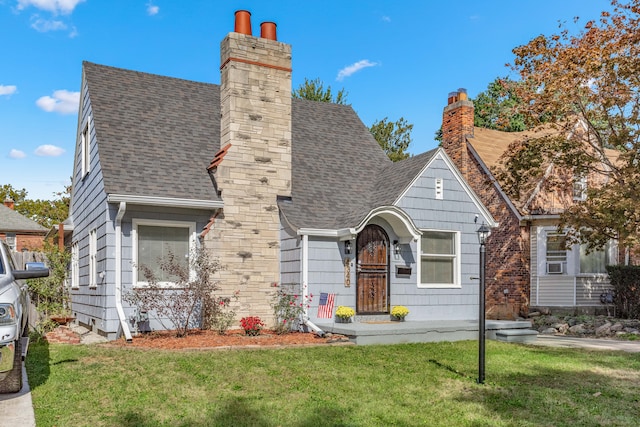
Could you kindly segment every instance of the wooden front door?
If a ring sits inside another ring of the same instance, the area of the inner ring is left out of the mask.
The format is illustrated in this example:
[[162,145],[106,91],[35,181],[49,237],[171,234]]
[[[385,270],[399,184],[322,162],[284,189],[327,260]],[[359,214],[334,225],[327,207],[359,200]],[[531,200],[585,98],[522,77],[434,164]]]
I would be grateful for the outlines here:
[[389,313],[388,281],[389,273],[389,238],[382,227],[375,225],[367,225],[357,237],[357,266],[356,289],[357,295],[356,308],[357,314],[380,313]]

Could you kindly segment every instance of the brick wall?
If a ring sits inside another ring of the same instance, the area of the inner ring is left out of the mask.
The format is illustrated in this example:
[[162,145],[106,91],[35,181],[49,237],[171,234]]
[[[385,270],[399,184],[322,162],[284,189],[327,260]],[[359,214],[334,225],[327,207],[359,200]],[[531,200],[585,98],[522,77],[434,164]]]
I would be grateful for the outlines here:
[[491,181],[489,176],[468,148],[467,138],[473,138],[473,103],[464,97],[450,97],[450,104],[445,107],[443,115],[443,137],[442,146],[495,219],[500,225],[493,229],[486,246],[487,261],[486,270],[486,305],[488,318],[512,319],[527,312],[529,305],[529,294],[530,281],[529,265],[530,261],[529,226],[521,226],[518,219]]

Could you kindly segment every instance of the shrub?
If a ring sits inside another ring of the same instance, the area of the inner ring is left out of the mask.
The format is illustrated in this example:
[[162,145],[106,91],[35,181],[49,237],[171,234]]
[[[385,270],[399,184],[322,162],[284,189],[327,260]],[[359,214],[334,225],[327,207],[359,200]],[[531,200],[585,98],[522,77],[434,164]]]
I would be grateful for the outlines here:
[[[201,318],[198,314],[202,315],[203,308],[210,305],[213,292],[219,289],[217,283],[212,280],[212,276],[219,268],[219,263],[210,259],[206,250],[202,247],[192,251],[187,264],[170,252],[165,257],[160,259],[160,270],[174,278],[174,284],[169,286],[160,284],[155,274],[149,266],[143,265],[139,266],[148,282],[147,286],[135,288],[124,295],[123,299],[142,310],[155,313],[161,322],[164,317],[172,323],[178,337],[186,336],[189,329],[201,326]],[[196,273],[191,277],[191,269]]]
[[[284,334],[290,332],[296,328],[298,322],[302,321],[302,317],[306,309],[310,308],[310,303],[313,295],[303,296],[294,293],[293,290],[297,285],[284,285],[275,292],[272,301],[272,306],[275,318],[275,324],[274,331],[279,334]],[[275,282],[272,286],[279,287]]]
[[247,317],[243,317],[240,321],[241,326],[244,330],[246,335],[255,336],[259,335],[262,329],[265,325],[258,316],[249,316]]
[[221,335],[225,335],[228,330],[234,322],[236,314],[235,310],[231,308],[233,301],[237,302],[239,295],[239,291],[237,291],[230,297],[221,297],[213,296],[204,300],[203,309],[203,325],[205,329],[212,329],[216,331]]
[[640,266],[611,265],[606,267],[609,275],[611,285],[614,289],[614,295],[613,302],[616,309],[616,314],[620,317],[640,319]]

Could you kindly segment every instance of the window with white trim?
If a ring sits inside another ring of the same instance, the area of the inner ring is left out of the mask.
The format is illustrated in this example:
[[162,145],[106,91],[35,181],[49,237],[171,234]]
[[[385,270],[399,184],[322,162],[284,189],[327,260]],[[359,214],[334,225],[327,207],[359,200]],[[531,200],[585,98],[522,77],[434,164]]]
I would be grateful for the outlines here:
[[585,201],[587,197],[586,198],[587,188],[587,179],[585,175],[581,177],[575,177],[573,184],[573,201]]
[[420,284],[431,286],[459,286],[460,257],[459,256],[459,232],[444,231],[424,230],[421,239],[420,280]]
[[588,251],[586,244],[581,244],[579,249],[580,253],[579,260],[579,270],[580,274],[607,274],[606,266],[610,264],[610,245],[607,245],[604,249]]
[[547,233],[546,238],[546,274],[567,274],[567,258],[566,239],[566,235],[562,233]]
[[81,177],[83,177],[89,172],[90,168],[90,129],[89,125],[91,120],[89,118],[81,134],[81,150],[80,148],[81,156]]
[[97,287],[97,233],[95,229],[92,229],[89,234],[89,286],[93,287]]
[[189,256],[195,245],[195,223],[187,222],[134,220],[134,273],[138,284],[147,284],[143,269],[138,267],[144,266],[150,269],[159,283],[171,284],[175,279],[160,268],[161,261],[166,259],[169,254],[173,254],[180,262],[184,262],[185,267],[189,265]]
[[79,247],[77,242],[73,242],[71,249],[71,287],[75,289],[79,288]]

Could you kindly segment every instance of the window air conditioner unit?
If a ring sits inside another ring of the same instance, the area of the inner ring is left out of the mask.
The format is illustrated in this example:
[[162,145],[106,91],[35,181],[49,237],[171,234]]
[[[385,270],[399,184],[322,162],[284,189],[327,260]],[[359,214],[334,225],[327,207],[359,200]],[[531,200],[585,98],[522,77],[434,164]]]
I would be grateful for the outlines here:
[[564,267],[563,269],[564,263],[562,262],[548,262],[547,265],[547,274],[563,274],[564,272]]

